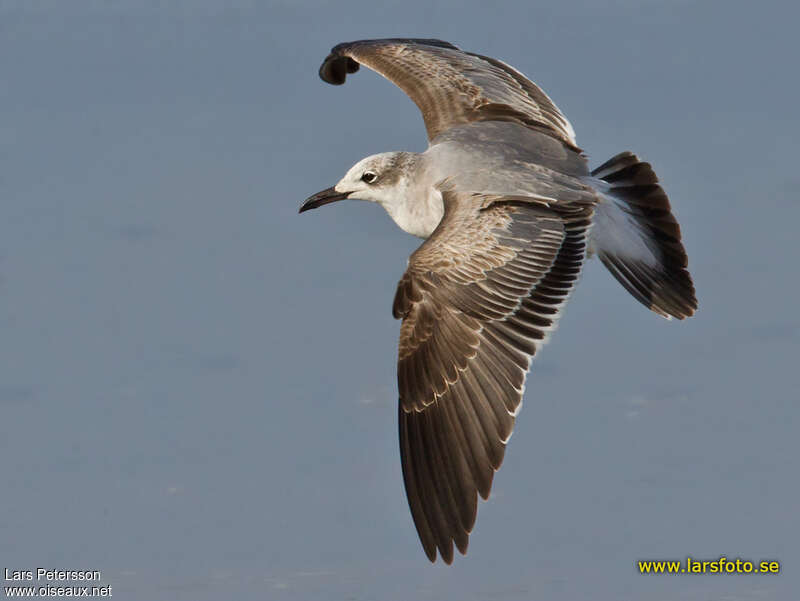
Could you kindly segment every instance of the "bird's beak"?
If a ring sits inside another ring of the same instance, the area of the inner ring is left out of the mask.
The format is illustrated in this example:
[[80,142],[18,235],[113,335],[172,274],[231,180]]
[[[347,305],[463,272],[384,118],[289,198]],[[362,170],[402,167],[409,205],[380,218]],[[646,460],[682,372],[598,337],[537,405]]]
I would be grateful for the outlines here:
[[334,187],[331,187],[313,195],[304,201],[299,210],[300,213],[323,206],[324,205],[345,199],[347,199],[349,193],[341,193],[336,191]]

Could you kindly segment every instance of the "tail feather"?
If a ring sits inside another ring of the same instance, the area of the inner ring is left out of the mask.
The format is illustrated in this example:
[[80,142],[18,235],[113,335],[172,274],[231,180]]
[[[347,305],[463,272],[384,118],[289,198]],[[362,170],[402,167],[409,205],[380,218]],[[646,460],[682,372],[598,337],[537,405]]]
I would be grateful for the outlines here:
[[594,170],[591,175],[606,183],[598,186],[603,200],[598,204],[592,236],[593,250],[613,275],[634,297],[651,310],[665,317],[682,319],[695,314],[697,303],[693,282],[687,268],[688,260],[681,239],[680,225],[672,214],[669,200],[651,166],[630,152],[622,152]]

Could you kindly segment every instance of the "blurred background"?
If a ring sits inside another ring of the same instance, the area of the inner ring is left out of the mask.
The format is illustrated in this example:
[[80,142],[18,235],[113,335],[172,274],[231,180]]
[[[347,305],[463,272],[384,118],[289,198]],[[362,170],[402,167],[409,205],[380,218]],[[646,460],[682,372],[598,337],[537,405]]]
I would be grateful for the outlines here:
[[[800,326],[797,233],[799,207],[796,2],[703,1],[418,2],[190,1],[4,1],[0,7],[0,569],[100,569],[115,598],[149,601],[232,599],[305,600],[791,600],[800,588],[798,451]],[[555,337],[534,363],[521,415],[489,502],[481,505],[468,556],[430,566],[417,539],[403,491],[396,437],[396,344],[399,326],[389,313],[395,287],[418,240],[399,231],[378,205],[350,202],[297,216],[302,199],[335,183],[356,160],[378,151],[425,149],[426,137],[417,109],[400,90],[365,68],[340,89],[320,82],[316,69],[331,47],[342,40],[394,36],[437,37],[508,62],[542,86],[570,119],[593,167],[627,148],[654,164],[681,223],[701,306],[695,319],[670,323],[646,311],[595,261],[590,262]],[[636,560],[683,558],[781,560],[781,575],[638,575]]]

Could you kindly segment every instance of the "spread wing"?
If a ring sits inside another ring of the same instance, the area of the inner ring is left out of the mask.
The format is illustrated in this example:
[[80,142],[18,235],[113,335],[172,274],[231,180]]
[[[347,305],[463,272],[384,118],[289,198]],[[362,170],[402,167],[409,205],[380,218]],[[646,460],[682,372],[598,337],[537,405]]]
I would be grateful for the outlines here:
[[578,151],[572,126],[548,96],[535,84],[518,71],[499,60],[463,51],[451,44],[438,40],[404,39],[384,39],[348,42],[335,46],[320,68],[320,76],[324,81],[336,85],[344,84],[347,74],[355,72],[361,63],[384,76],[403,90],[415,103],[422,113],[430,141],[449,128],[479,121],[511,121],[544,132]]
[[398,286],[393,309],[395,317],[403,319],[399,344],[399,432],[403,475],[411,512],[425,552],[431,561],[435,561],[437,549],[446,563],[453,561],[453,543],[464,554],[477,512],[477,495],[487,499],[495,470],[499,468],[522,400],[525,378],[532,358],[556,325],[563,306],[579,276],[585,253],[592,207],[551,208],[526,198],[443,192],[445,214],[435,233],[410,257],[408,268]]

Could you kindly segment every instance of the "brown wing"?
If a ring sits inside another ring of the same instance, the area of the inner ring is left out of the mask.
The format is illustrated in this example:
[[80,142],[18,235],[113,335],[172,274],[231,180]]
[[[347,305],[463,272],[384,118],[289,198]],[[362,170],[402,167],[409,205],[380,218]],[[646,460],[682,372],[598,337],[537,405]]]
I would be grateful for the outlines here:
[[452,44],[438,40],[402,39],[349,41],[335,46],[320,68],[320,76],[324,81],[336,85],[344,84],[347,74],[355,72],[363,64],[387,78],[403,90],[415,103],[422,113],[430,141],[452,127],[479,121],[512,121],[546,133],[577,150],[572,127],[550,98],[536,85],[515,69],[496,59],[462,51]]
[[398,362],[400,448],[405,485],[411,512],[425,552],[435,562],[437,548],[446,563],[453,561],[453,544],[465,554],[477,511],[477,494],[487,499],[495,470],[499,469],[521,400],[530,360],[556,325],[561,309],[579,275],[585,254],[591,207],[559,212],[524,198],[478,196],[444,192],[445,214],[437,230],[410,258],[408,269],[398,286],[393,309],[395,317],[402,318]]

